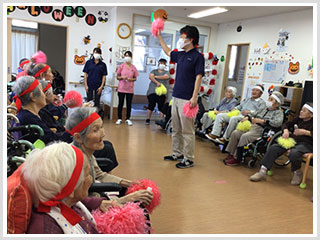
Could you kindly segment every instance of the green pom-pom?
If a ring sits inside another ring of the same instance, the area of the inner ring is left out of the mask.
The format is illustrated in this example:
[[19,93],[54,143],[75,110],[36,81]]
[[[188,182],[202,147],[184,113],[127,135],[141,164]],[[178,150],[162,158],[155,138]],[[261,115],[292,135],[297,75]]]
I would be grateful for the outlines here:
[[239,122],[236,128],[236,130],[243,131],[241,132],[246,132],[250,130],[251,129],[251,125],[252,125],[250,121],[247,120],[243,122]]
[[270,170],[268,170],[267,173],[268,176],[272,176],[273,174],[274,173]]
[[158,96],[164,95],[167,94],[167,90],[166,87],[162,84],[158,87],[156,87],[155,92]]
[[300,186],[301,189],[305,189],[306,187],[306,183],[301,183]]
[[169,106],[172,106],[173,100],[172,98],[169,103]]
[[208,117],[212,119],[214,121],[216,119],[216,115],[214,111],[209,111],[208,113]]
[[279,145],[286,149],[289,149],[295,146],[296,145],[296,141],[292,138],[284,139],[286,138],[280,137],[277,140]]
[[228,117],[230,118],[234,116],[238,116],[240,113],[240,111],[238,110],[234,110],[228,113],[227,114]]

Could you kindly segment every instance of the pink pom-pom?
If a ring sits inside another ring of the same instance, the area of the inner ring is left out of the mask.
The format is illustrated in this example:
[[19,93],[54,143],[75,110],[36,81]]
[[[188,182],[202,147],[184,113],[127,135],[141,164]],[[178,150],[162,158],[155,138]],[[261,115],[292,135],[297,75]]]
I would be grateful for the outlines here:
[[151,212],[160,204],[161,200],[161,194],[158,187],[155,182],[152,181],[148,179],[144,179],[140,180],[136,180],[131,184],[127,190],[126,195],[140,190],[147,190],[148,187],[152,188],[153,198],[150,204],[145,206],[149,213],[153,213]]
[[163,31],[164,27],[164,21],[160,18],[158,18],[154,20],[152,24],[151,31],[154,37],[157,37],[159,32],[159,31]]
[[194,106],[196,107],[190,108],[190,102],[186,102],[184,105],[183,109],[183,113],[185,117],[193,119],[195,118],[197,114],[199,109],[198,105]]
[[45,53],[41,51],[37,51],[31,58],[32,58],[33,62],[37,64],[42,63],[46,63],[47,61],[47,57]]
[[144,213],[144,209],[139,207],[139,203],[128,202],[122,207],[116,205],[112,207],[106,212],[101,212],[100,210],[96,210],[92,212],[93,217],[97,225],[97,230],[98,228],[99,233],[106,234],[146,234],[152,229],[148,225],[150,222],[146,220]]
[[76,91],[72,90],[66,93],[63,101],[65,102],[63,103],[67,103],[68,107],[72,108],[79,107],[82,105],[83,100],[81,94]]

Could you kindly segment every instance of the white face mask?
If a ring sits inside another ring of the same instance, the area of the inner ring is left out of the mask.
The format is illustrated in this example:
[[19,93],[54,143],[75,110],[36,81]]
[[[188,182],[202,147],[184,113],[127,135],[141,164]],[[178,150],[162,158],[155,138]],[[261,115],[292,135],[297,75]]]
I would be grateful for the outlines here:
[[191,42],[186,42],[185,44],[185,40],[187,39],[179,38],[178,42],[177,43],[177,47],[178,49],[182,49],[187,45]]
[[273,103],[274,102],[272,102],[268,100],[267,102],[266,100],[266,105],[268,108],[272,107]]
[[163,64],[159,64],[159,68],[160,70],[164,70],[166,66]]
[[127,63],[130,63],[132,60],[132,58],[130,57],[126,57],[124,58]]
[[101,55],[96,53],[94,53],[93,56],[95,59],[100,59]]

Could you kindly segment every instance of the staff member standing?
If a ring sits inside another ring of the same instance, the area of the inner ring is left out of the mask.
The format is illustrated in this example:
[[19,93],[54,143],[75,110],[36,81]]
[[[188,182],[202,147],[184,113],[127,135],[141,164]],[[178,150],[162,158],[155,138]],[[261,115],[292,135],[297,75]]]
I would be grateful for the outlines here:
[[126,98],[126,103],[127,107],[126,112],[126,124],[130,126],[134,125],[130,119],[131,115],[131,107],[134,90],[134,82],[135,82],[138,75],[138,72],[136,68],[132,63],[132,52],[130,51],[126,51],[124,55],[124,57],[125,63],[121,64],[117,69],[116,71],[117,75],[117,80],[119,80],[118,89],[118,95],[119,99],[118,108],[118,119],[116,122],[117,126],[118,125],[122,123],[122,111],[124,102],[124,98]]
[[197,99],[202,79],[204,75],[204,58],[202,54],[197,51],[196,47],[199,41],[199,32],[196,27],[187,25],[180,30],[180,37],[176,46],[183,51],[171,51],[162,38],[159,33],[158,38],[162,48],[167,55],[170,56],[170,60],[177,63],[176,77],[172,97],[173,95],[172,114],[172,146],[173,154],[169,156],[165,156],[163,160],[172,160],[170,161],[182,160],[175,165],[178,168],[188,168],[194,166],[193,159],[194,159],[195,137],[195,132],[194,119],[186,118],[183,114],[183,107],[185,103],[190,102],[191,109],[197,105]]
[[84,74],[84,80],[85,88],[87,95],[87,101],[90,101],[94,99],[94,106],[99,108],[100,104],[100,99],[103,88],[105,84],[107,72],[107,68],[105,63],[102,61],[102,57],[101,56],[102,52],[100,48],[94,48],[93,50],[93,54],[90,59],[86,63],[83,70]]

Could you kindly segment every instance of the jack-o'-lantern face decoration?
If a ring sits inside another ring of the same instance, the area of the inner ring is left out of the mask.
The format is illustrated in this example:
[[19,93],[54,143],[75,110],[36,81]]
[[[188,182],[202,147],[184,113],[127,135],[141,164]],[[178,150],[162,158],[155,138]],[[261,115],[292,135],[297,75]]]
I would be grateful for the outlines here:
[[80,56],[76,55],[74,57],[74,63],[78,65],[84,65],[85,63],[85,56],[84,55]]
[[299,62],[296,62],[295,64],[291,62],[290,61],[289,66],[288,72],[291,74],[297,74],[299,71]]
[[168,15],[166,11],[163,9],[159,9],[155,11],[154,14],[154,19],[161,18],[162,18],[162,20],[166,21],[168,19]]

